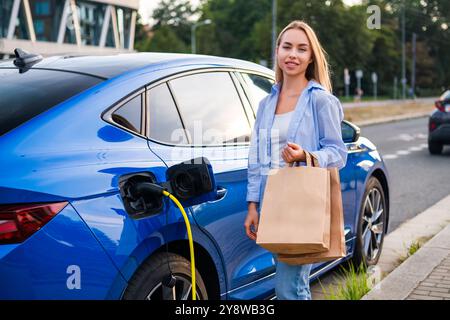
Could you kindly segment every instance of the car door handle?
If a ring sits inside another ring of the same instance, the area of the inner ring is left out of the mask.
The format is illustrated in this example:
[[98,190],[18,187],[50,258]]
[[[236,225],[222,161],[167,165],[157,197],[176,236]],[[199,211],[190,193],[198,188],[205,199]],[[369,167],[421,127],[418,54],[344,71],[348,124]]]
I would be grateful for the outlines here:
[[216,200],[222,199],[226,194],[227,193],[227,189],[221,186],[217,186]]

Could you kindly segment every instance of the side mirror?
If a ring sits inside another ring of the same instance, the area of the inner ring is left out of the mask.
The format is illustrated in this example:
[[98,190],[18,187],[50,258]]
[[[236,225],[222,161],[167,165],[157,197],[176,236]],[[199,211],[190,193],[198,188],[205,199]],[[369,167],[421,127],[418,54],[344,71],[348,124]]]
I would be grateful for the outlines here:
[[360,135],[360,128],[354,124],[346,120],[343,120],[341,124],[341,128],[343,140],[346,143],[351,143],[355,142],[359,139]]

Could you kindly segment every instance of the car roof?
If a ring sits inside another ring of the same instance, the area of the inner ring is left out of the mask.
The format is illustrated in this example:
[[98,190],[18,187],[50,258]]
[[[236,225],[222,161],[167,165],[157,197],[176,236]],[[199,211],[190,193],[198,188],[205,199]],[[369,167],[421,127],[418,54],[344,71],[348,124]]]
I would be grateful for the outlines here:
[[[168,53],[154,53],[144,52],[142,53],[131,53],[101,56],[76,56],[72,55],[48,57],[33,65],[30,69],[47,69],[81,73],[105,79],[113,78],[128,71],[146,67],[163,63],[168,67],[183,64],[196,64],[213,65],[217,67],[230,67],[248,69],[265,73],[266,74],[272,71],[258,64],[236,59],[211,56],[186,54]],[[14,64],[12,59],[0,63],[0,68],[17,68]]]

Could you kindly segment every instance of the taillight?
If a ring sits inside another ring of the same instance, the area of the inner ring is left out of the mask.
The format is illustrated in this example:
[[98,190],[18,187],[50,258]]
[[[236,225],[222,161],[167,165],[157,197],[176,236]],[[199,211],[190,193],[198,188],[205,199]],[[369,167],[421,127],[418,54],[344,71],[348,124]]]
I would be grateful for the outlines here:
[[429,126],[429,130],[430,132],[435,130],[437,126],[436,127],[436,123],[430,121]]
[[445,112],[445,108],[442,102],[443,101],[438,100],[436,102],[435,100],[435,105],[437,109],[443,112]]
[[58,203],[35,204],[13,205],[0,205],[0,244],[6,244],[19,243],[24,241],[33,234],[40,229],[47,223],[67,205],[67,202],[60,202]]

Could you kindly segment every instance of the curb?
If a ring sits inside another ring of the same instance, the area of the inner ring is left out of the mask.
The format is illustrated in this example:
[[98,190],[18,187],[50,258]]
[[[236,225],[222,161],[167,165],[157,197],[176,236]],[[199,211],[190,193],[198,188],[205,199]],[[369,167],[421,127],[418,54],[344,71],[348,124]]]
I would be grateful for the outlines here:
[[[426,236],[435,235],[427,243],[414,254],[397,267],[392,270],[382,281],[375,285],[369,293],[364,296],[361,300],[404,300],[433,270],[437,266],[450,254],[450,209],[450,195],[434,205],[412,219],[406,222],[390,234],[386,236],[385,241],[387,248],[383,249],[382,258],[384,253],[385,261],[380,263],[382,269],[388,269],[401,255],[398,248],[407,243],[411,243],[418,238]],[[408,247],[404,247],[404,251]]]
[[398,121],[414,119],[418,118],[427,117],[431,114],[428,110],[427,112],[423,112],[409,115],[402,115],[384,118],[382,119],[369,120],[361,121],[354,122],[356,125],[361,127],[379,124],[394,122]]

